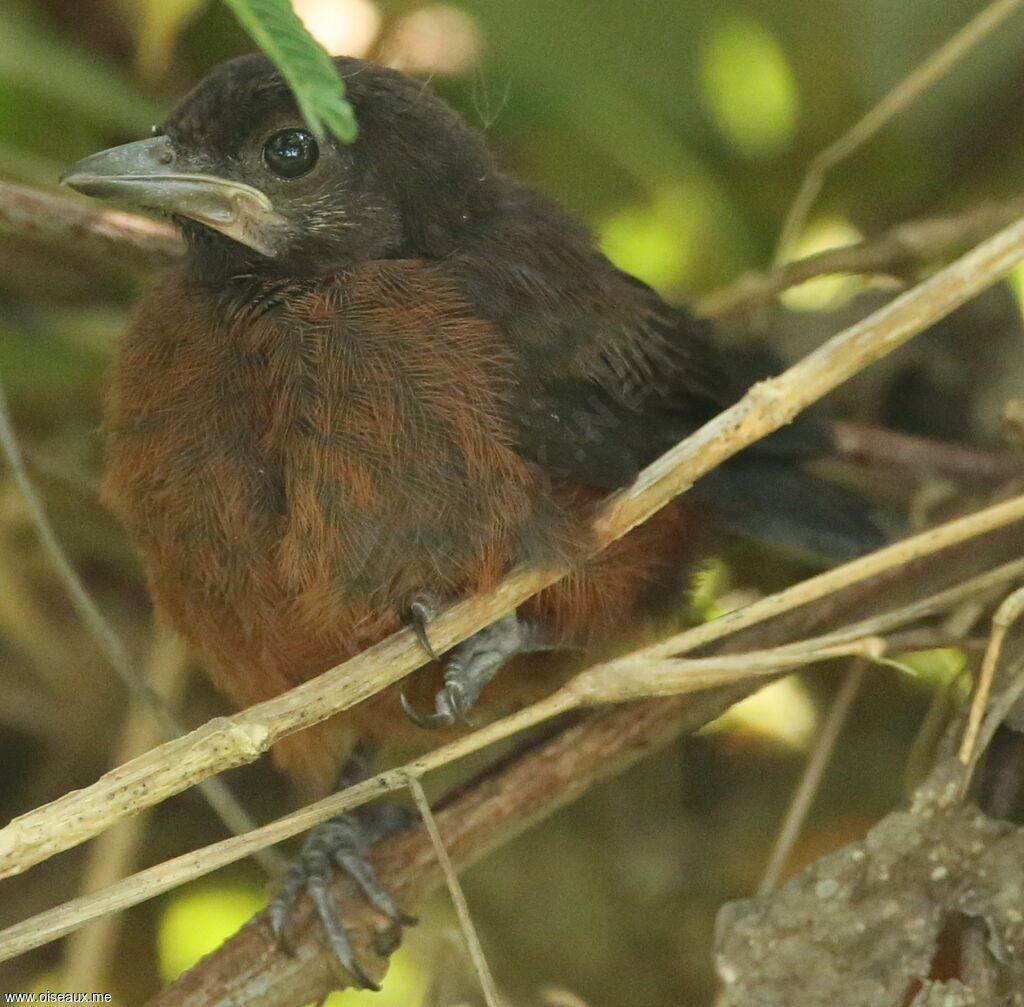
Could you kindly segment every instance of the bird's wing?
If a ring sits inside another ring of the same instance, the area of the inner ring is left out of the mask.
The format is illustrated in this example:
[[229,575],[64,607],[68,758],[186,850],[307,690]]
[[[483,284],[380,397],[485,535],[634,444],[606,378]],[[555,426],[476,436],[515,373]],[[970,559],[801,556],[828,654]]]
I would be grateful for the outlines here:
[[[516,393],[509,415],[519,450],[526,457],[571,480],[610,490],[627,484],[646,465],[742,396],[750,385],[777,370],[776,362],[751,352],[723,348],[712,341],[709,326],[683,310],[666,304],[652,288],[613,266],[596,252],[579,262],[544,261],[544,244],[539,244],[536,262],[521,262],[501,255],[463,280],[475,307],[496,325],[513,351],[517,368]],[[761,455],[806,457],[828,451],[829,435],[816,422],[805,419],[751,449]]]
[[[683,310],[669,306],[649,286],[610,265],[596,274],[579,271],[560,286],[552,263],[540,262],[475,278],[476,290],[514,349],[519,372],[509,418],[519,453],[559,478],[610,491],[631,483],[641,469],[741,397],[750,385],[781,369],[769,355],[718,346],[712,341],[709,326]],[[798,463],[831,450],[829,426],[805,413],[792,424],[753,445],[699,482],[692,495],[708,502],[732,530],[839,558],[879,546],[882,536],[862,500],[805,472]]]

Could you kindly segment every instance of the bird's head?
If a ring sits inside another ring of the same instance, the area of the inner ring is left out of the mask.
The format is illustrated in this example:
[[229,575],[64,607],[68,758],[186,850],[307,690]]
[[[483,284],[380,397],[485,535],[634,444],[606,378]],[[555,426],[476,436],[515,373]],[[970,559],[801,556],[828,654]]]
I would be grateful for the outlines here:
[[246,56],[223,64],[202,81],[155,131],[153,137],[96,153],[78,162],[63,176],[64,183],[86,194],[114,200],[171,217],[185,235],[196,263],[206,271],[243,271],[283,275],[323,274],[370,259],[402,257],[440,258],[451,253],[471,233],[494,199],[495,171],[482,137],[419,82],[371,62],[343,57],[335,58],[360,130],[353,144],[315,137],[303,121],[288,87],[264,56]]

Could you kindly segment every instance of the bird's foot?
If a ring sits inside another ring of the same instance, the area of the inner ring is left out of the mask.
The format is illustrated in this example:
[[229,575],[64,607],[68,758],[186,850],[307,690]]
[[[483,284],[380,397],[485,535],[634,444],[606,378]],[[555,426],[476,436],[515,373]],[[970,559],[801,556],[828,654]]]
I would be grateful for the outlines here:
[[401,909],[377,878],[366,857],[367,849],[377,840],[408,825],[414,816],[398,805],[372,804],[337,816],[310,829],[299,854],[270,903],[268,914],[271,928],[280,946],[289,950],[289,926],[299,894],[306,892],[312,901],[328,945],[339,962],[352,976],[357,987],[376,990],[378,986],[366,974],[358,962],[339,910],[329,888],[332,877],[338,869],[346,873],[371,903],[393,922],[401,926],[414,924],[416,920]]
[[406,713],[414,723],[421,727],[430,729],[453,726],[458,720],[465,720],[485,686],[508,660],[520,653],[546,648],[534,646],[527,624],[514,612],[484,628],[454,648],[445,663],[444,674],[444,687],[435,695],[435,712],[426,714],[416,711],[403,694],[401,701]]

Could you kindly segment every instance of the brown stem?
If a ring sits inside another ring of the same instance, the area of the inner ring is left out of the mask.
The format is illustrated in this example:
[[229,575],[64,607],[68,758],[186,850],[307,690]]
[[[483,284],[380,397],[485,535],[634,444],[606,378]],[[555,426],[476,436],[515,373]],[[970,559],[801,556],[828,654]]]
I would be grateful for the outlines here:
[[961,481],[981,481],[999,483],[1024,476],[1024,454],[1002,453],[903,434],[879,427],[837,421],[832,427],[836,454],[843,459],[872,467],[897,469],[908,472],[937,474]]
[[[765,684],[767,680],[734,684],[686,696],[640,701],[586,715],[558,734],[488,772],[443,803],[435,818],[455,868],[462,870],[575,799],[594,784],[615,775],[683,733],[698,730],[739,699]],[[335,973],[305,899],[296,914],[292,959],[275,949],[262,913],[222,946],[154,998],[146,1007],[209,1007],[230,1002],[262,1007],[298,1007],[343,986],[348,978]],[[865,616],[891,608],[894,597],[931,591],[995,563],[1019,536],[1020,526],[971,542],[969,550],[955,550],[906,565],[764,622],[744,628],[708,650],[715,653],[740,652],[776,645],[802,635],[831,628],[857,613]],[[425,829],[419,828],[391,836],[377,845],[370,857],[382,881],[404,906],[412,906],[444,882]],[[373,979],[383,976],[386,955],[396,936],[387,923],[360,898],[353,898],[348,881],[337,878],[333,890],[362,963]]]
[[950,250],[981,239],[1024,214],[1024,197],[1018,196],[1002,202],[986,203],[955,215],[904,222],[879,235],[851,245],[824,251],[761,273],[749,273],[727,287],[704,295],[694,304],[698,314],[710,317],[721,317],[747,310],[770,301],[786,289],[820,276],[847,273],[862,275],[903,273],[908,267],[928,261]]
[[[877,236],[846,247],[830,249],[763,273],[751,273],[725,288],[705,294],[695,305],[699,314],[723,317],[769,301],[786,289],[818,276],[844,272],[860,274],[897,272],[980,239],[1024,214],[1024,196],[997,202],[986,203],[953,215],[903,222]],[[0,237],[38,245],[97,264],[111,264],[137,271],[162,266],[180,259],[185,248],[173,228],[138,214],[86,207],[75,201],[14,184],[0,182]]]
[[[696,729],[718,715],[750,688],[734,686],[691,697],[640,702],[595,713],[479,779],[446,802],[436,813],[437,826],[454,865],[461,871],[588,790],[666,744],[683,731]],[[263,913],[257,916],[229,941],[149,1002],[149,1007],[207,1007],[228,1002],[243,1003],[256,1007],[301,1007],[339,988],[346,981],[334,972],[309,905],[304,900],[295,917],[291,956],[277,951]],[[390,836],[376,846],[370,858],[380,878],[402,905],[412,906],[444,883],[443,876],[425,828],[419,827]],[[386,968],[386,957],[397,938],[388,922],[363,899],[352,897],[347,879],[337,879],[333,888],[361,963],[372,978],[380,980]]]
[[77,202],[13,184],[0,181],[0,237],[10,236],[19,240],[53,248],[63,253],[70,251],[87,260],[113,263],[134,271],[168,264],[181,258],[184,251],[183,243],[171,227],[139,215],[113,210],[101,210],[84,207]]

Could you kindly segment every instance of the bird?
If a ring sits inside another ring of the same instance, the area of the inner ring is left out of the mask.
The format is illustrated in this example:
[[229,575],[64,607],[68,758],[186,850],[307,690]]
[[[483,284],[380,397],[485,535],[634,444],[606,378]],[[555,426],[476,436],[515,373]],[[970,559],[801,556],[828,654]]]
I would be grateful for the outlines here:
[[[483,136],[420,81],[368,60],[334,58],[359,128],[353,143],[318,135],[305,123],[286,81],[264,56],[250,54],[216,67],[147,138],[88,156],[69,169],[62,181],[81,192],[170,218],[186,240],[187,254],[140,298],[119,348],[104,409],[104,500],[123,523],[141,560],[156,615],[186,638],[216,686],[239,708],[270,699],[411,624],[433,658],[404,689],[434,702],[426,714],[393,688],[273,746],[277,765],[315,788],[330,787],[352,754],[399,737],[426,745],[429,728],[458,731],[478,701],[522,702],[550,685],[569,663],[613,653],[638,623],[673,605],[718,528],[801,546],[834,560],[865,552],[885,539],[862,500],[810,474],[803,463],[831,450],[829,425],[806,417],[751,447],[597,556],[588,529],[598,505],[669,448],[739,398],[765,371],[764,361],[719,344],[711,327],[610,262],[587,227],[558,203],[500,169]],[[349,816],[311,836],[273,917],[281,926],[301,888],[309,889],[337,957],[367,985],[319,881],[340,864],[387,914],[405,918],[358,858],[365,841]],[[439,659],[429,648],[429,621],[444,605],[492,587],[518,565],[569,568],[570,574]],[[368,831],[377,836],[389,824],[380,813]]]

